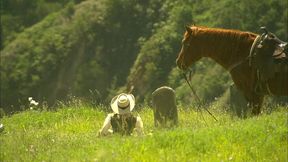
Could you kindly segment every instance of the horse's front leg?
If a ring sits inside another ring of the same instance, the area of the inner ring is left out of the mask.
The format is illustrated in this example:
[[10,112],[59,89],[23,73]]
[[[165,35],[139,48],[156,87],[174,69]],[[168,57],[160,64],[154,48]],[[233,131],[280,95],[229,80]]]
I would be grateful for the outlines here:
[[248,98],[249,106],[250,106],[252,110],[252,114],[255,115],[259,115],[261,113],[261,109],[263,101],[264,96],[262,95],[252,94],[254,95],[252,95]]

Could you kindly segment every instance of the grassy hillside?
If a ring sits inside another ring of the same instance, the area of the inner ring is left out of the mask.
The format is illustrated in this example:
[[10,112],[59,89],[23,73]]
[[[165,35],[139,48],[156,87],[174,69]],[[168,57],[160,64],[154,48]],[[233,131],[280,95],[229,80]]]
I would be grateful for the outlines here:
[[7,117],[2,118],[1,121],[5,126],[5,131],[0,134],[0,161],[200,161],[287,161],[287,154],[288,142],[287,135],[288,131],[287,122],[287,108],[279,107],[275,111],[270,114],[265,113],[257,117],[252,117],[245,120],[231,117],[228,113],[222,112],[217,107],[213,106],[210,109],[217,117],[219,121],[217,123],[203,111],[206,125],[199,112],[181,107],[179,114],[180,123],[178,128],[157,130],[153,126],[153,115],[152,110],[147,107],[143,107],[139,112],[144,122],[145,136],[141,137],[132,136],[130,137],[123,137],[115,135],[107,137],[97,137],[97,132],[101,126],[107,112],[83,106],[67,106],[54,111],[45,111],[29,110]]

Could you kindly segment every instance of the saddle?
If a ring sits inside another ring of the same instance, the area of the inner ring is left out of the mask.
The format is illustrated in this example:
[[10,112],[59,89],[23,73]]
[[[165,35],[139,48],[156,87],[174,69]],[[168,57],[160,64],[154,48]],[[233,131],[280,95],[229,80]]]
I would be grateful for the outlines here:
[[274,77],[276,73],[283,73],[283,76],[288,67],[288,43],[281,40],[274,34],[268,31],[265,27],[261,27],[262,32],[261,36],[257,37],[252,46],[250,52],[250,57],[254,58],[253,59],[253,62],[257,70],[258,75],[258,79],[262,82],[267,82],[268,79]]

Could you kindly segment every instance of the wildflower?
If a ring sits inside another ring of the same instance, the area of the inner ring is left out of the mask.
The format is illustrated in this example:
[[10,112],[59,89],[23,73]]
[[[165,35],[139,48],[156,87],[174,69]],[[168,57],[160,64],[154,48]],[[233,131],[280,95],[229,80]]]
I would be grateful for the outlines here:
[[28,99],[30,103],[30,108],[28,109],[32,110],[36,107],[34,106],[38,106],[39,103],[32,99],[34,98],[30,97]]
[[149,136],[152,136],[154,134],[150,132],[151,133],[146,134]]
[[0,134],[3,130],[4,132],[4,125],[2,124],[0,124]]
[[34,100],[32,100],[31,99],[30,104],[33,105],[37,106],[39,103]]
[[229,158],[229,161],[233,160],[233,157],[231,155]]

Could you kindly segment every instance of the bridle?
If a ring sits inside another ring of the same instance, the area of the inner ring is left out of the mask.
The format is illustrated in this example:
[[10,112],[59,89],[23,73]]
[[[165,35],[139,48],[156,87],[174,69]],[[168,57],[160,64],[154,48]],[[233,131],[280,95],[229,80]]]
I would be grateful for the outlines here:
[[[191,78],[192,73],[192,69],[186,68],[189,69],[185,71],[183,70],[182,69],[182,74],[187,83],[196,99],[198,103],[197,109],[198,108],[200,111],[202,116],[202,110],[201,112],[200,106],[201,106],[205,109],[204,110],[208,112],[210,116],[211,115],[214,119],[216,121],[218,121],[216,117],[204,106],[201,105],[203,105],[203,103],[200,99],[198,95],[197,95],[195,90],[193,88],[188,79],[186,74],[187,74],[188,71],[189,73],[189,78]],[[185,43],[184,45],[184,49],[187,49],[190,45],[190,40],[192,39],[189,39],[189,43]],[[182,61],[180,66],[183,67],[183,61]],[[183,57],[182,60],[184,60],[184,56],[186,55],[181,56]],[[203,115],[202,118],[204,119]],[[204,121],[206,122],[205,119]]]

